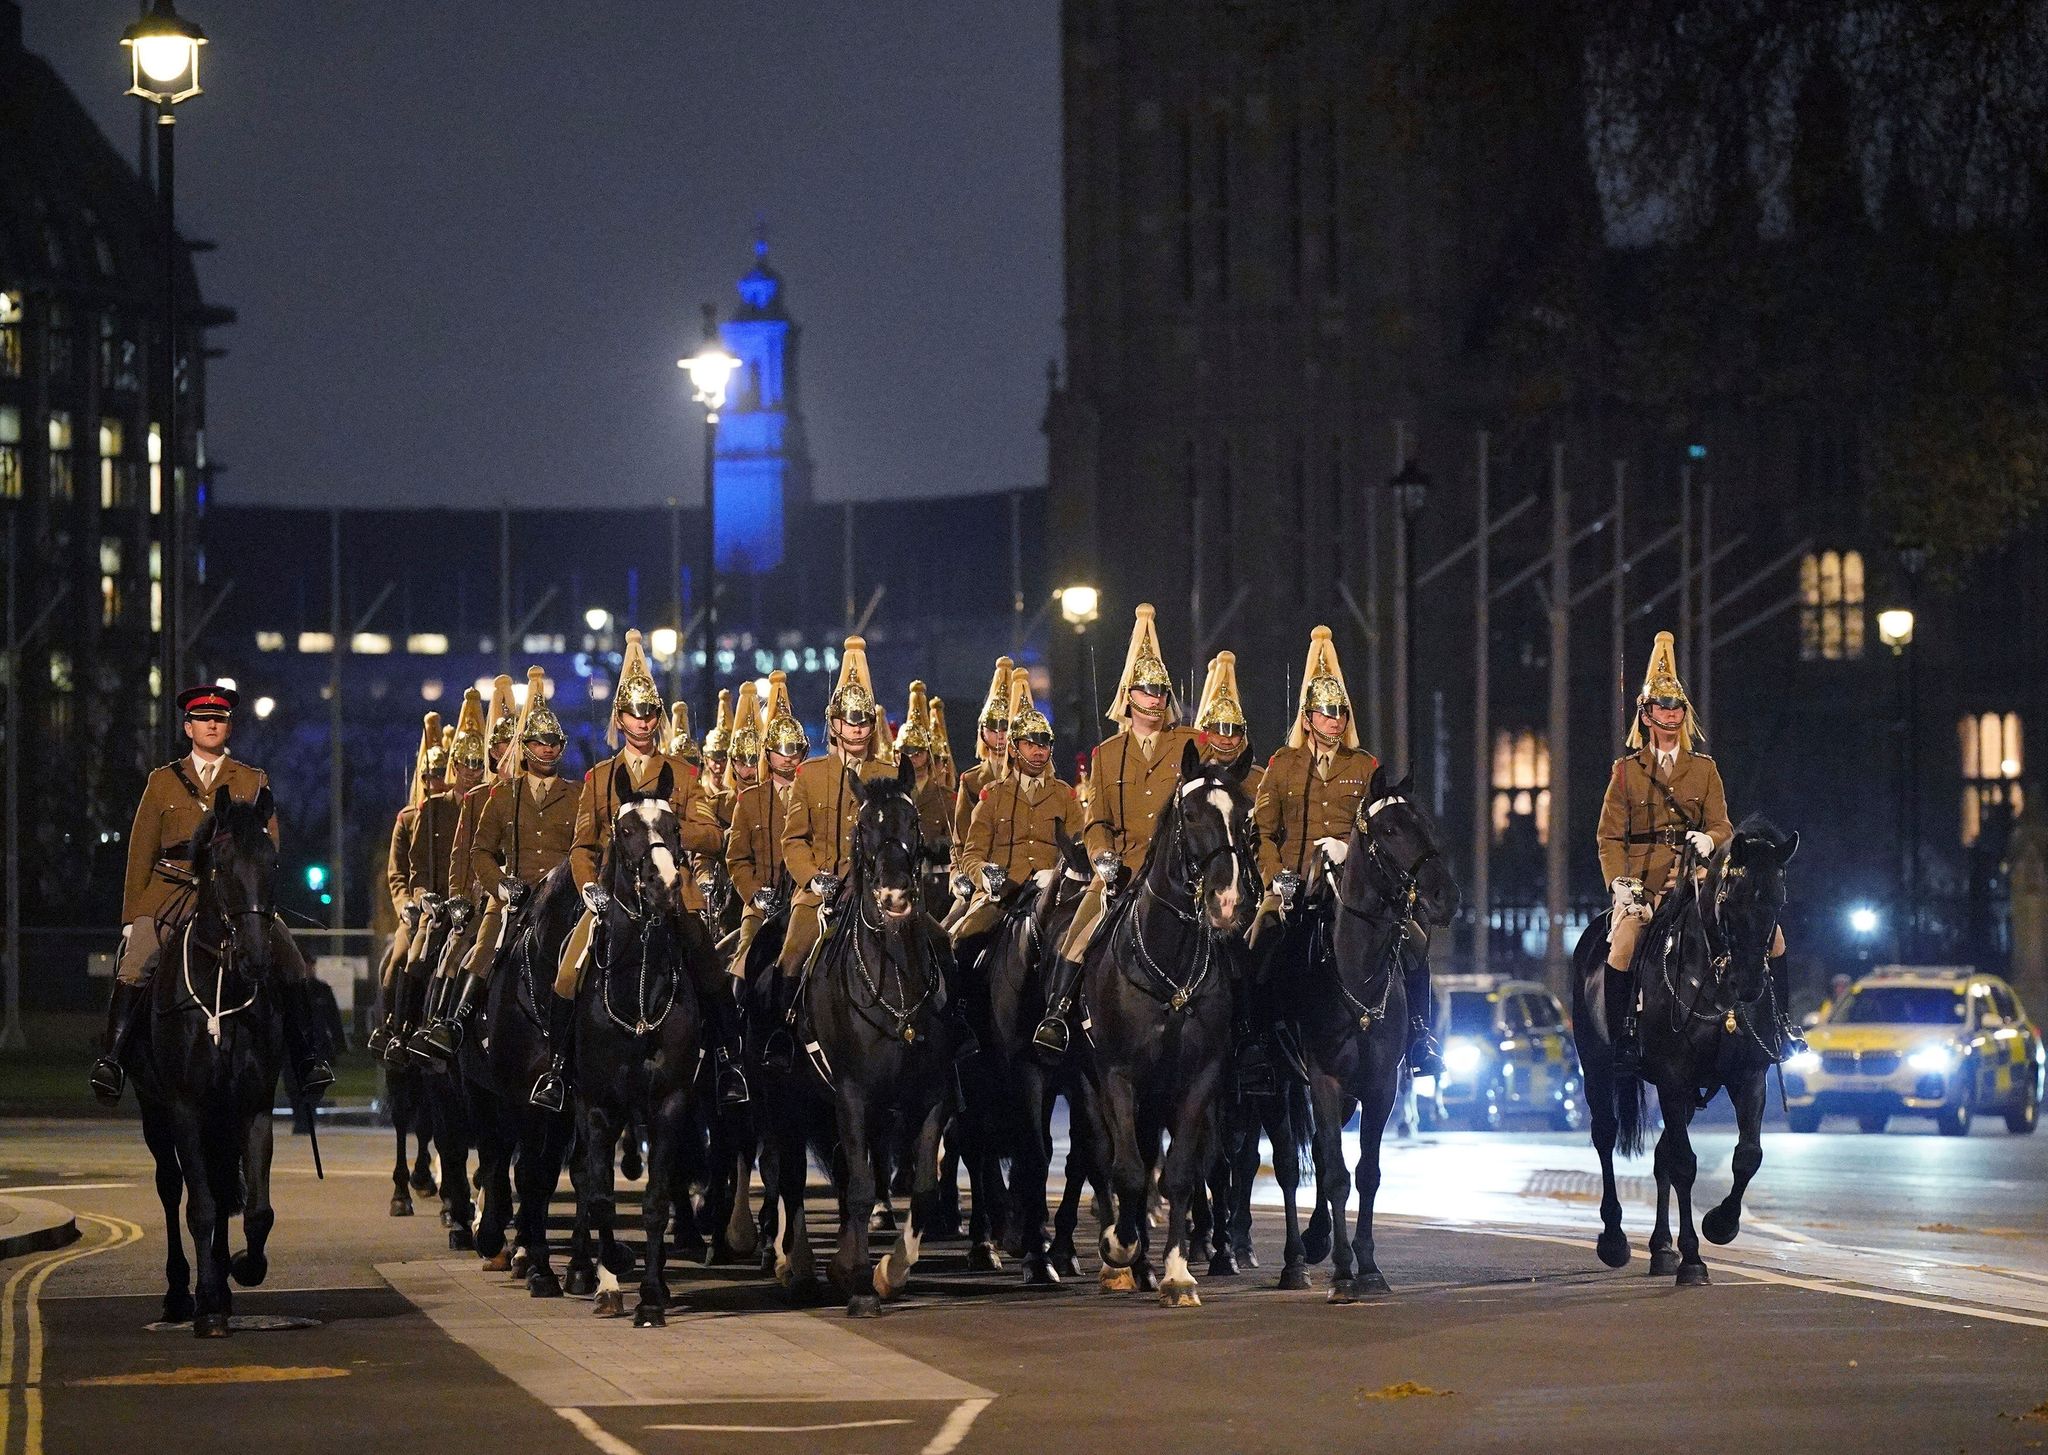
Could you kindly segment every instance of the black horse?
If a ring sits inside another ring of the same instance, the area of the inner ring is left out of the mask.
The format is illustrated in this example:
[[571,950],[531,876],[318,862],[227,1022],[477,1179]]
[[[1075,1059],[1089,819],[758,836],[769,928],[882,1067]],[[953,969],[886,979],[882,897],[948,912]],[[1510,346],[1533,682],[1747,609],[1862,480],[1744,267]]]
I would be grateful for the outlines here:
[[[950,952],[943,935],[920,907],[920,826],[914,800],[915,772],[906,760],[894,778],[849,779],[857,804],[849,875],[829,902],[833,923],[797,993],[805,1062],[786,1075],[764,1077],[771,1104],[774,1151],[763,1163],[775,1180],[777,1278],[799,1301],[813,1295],[816,1280],[804,1217],[805,1143],[836,1144],[831,1160],[840,1195],[840,1240],[827,1277],[853,1316],[873,1316],[905,1287],[936,1213],[943,1134],[957,1107],[955,1060],[960,1035],[946,1004]],[[877,1199],[876,1145],[896,1113],[918,1128],[911,1205],[894,1247],[871,1269],[868,1230]]]
[[[238,803],[223,786],[193,836],[192,913],[182,931],[168,938],[151,988],[146,1033],[131,1038],[125,1061],[134,1078],[170,1240],[163,1316],[172,1323],[190,1318],[197,1337],[227,1337],[232,1301],[227,1279],[248,1287],[262,1283],[267,1273],[266,1243],[275,1221],[269,1186],[273,1145],[271,1111],[285,1054],[281,999],[270,947],[276,850],[267,830],[274,808],[267,785],[252,803]],[[196,1289],[192,1291],[176,1217],[181,1193],[197,1260]],[[241,1212],[247,1248],[228,1257],[229,1218]]]
[[[1372,1221],[1381,1175],[1381,1139],[1396,1096],[1406,1049],[1411,1003],[1427,1000],[1427,926],[1448,926],[1458,906],[1459,890],[1439,848],[1434,825],[1423,808],[1408,797],[1409,779],[1396,780],[1382,767],[1376,768],[1341,854],[1325,851],[1326,904],[1317,896],[1306,905],[1310,942],[1297,990],[1297,1011],[1310,1079],[1319,1198],[1328,1205],[1336,1237],[1331,1303],[1351,1303],[1361,1294],[1386,1293],[1390,1286],[1376,1265]],[[1345,1163],[1341,1132],[1355,1107],[1360,1115],[1360,1153],[1354,1176],[1360,1207],[1349,1244],[1341,1237],[1352,1172]],[[1321,1262],[1320,1237],[1310,1237],[1306,1251],[1310,1262]]]
[[[1606,917],[1590,923],[1574,950],[1575,1025],[1602,1175],[1600,1258],[1608,1267],[1623,1267],[1631,1257],[1613,1172],[1613,1153],[1639,1154],[1645,1141],[1646,1083],[1656,1088],[1664,1125],[1653,1156],[1659,1203],[1650,1245],[1652,1275],[1675,1275],[1679,1287],[1709,1282],[1693,1222],[1692,1194],[1698,1163],[1689,1138],[1689,1120],[1725,1088],[1739,1123],[1731,1190],[1700,1222],[1710,1242],[1726,1245],[1738,1234],[1743,1194],[1762,1162],[1761,1133],[1769,1069],[1783,1058],[1777,988],[1767,962],[1785,900],[1786,870],[1800,839],[1753,815],[1706,861],[1701,879],[1689,854],[1682,862],[1679,886],[1667,895],[1639,942],[1631,978],[1606,973]],[[1618,1073],[1608,1027],[1619,1025],[1631,989],[1639,993],[1640,1075]],[[1675,1188],[1679,1207],[1679,1230],[1674,1253],[1667,1212]]]
[[[1237,938],[1252,898],[1250,801],[1233,770],[1203,763],[1191,742],[1186,746],[1171,800],[1161,812],[1134,887],[1114,904],[1086,954],[1082,981],[1089,1019],[1084,1071],[1094,1096],[1098,1144],[1106,1149],[1114,1223],[1102,1233],[1103,1288],[1113,1291],[1157,1286],[1165,1306],[1198,1306],[1196,1284],[1187,1262],[1187,1211],[1205,1170],[1213,1129],[1212,1110],[1231,1051]],[[1164,1278],[1157,1278],[1148,1250],[1147,1195],[1155,1169],[1164,1199]],[[1162,1132],[1172,1139],[1162,1162],[1159,1151]]]
[[637,1127],[645,1130],[647,1183],[642,1208],[645,1251],[634,1326],[662,1327],[670,1298],[665,1276],[671,1207],[689,1197],[683,1170],[689,1142],[697,1136],[691,1104],[704,1051],[698,993],[700,982],[720,973],[705,924],[682,908],[683,853],[668,768],[645,793],[635,794],[620,768],[616,814],[599,881],[609,900],[593,935],[590,962],[578,996],[573,1060],[581,1160],[578,1194],[582,1210],[599,1242],[599,1315],[623,1314],[623,1296],[610,1279],[631,1264],[614,1240],[614,1161],[620,1137]]

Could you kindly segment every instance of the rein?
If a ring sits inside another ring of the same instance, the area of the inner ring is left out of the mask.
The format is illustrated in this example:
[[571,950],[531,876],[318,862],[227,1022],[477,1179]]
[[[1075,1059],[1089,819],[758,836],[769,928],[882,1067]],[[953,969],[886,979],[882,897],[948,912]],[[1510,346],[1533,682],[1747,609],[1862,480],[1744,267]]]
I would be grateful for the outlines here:
[[[183,990],[195,1008],[206,1014],[208,1036],[219,1046],[226,1018],[249,1011],[258,1001],[261,984],[253,977],[247,977],[248,995],[237,1005],[228,1005],[226,983],[235,966],[239,939],[238,921],[247,916],[254,916],[263,924],[275,912],[262,904],[231,912],[219,901],[218,893],[203,897],[202,891],[211,887],[213,869],[210,860],[203,875],[184,888],[167,909],[167,913],[197,901],[195,911],[186,917],[181,942],[180,972]],[[196,948],[210,952],[216,966],[210,1007],[193,982],[195,954],[194,930],[200,920],[209,913],[220,921],[223,938],[217,947],[207,947],[202,939]]]
[[598,999],[608,1019],[622,1031],[638,1037],[661,1029],[679,996],[681,976],[672,972],[668,976],[664,994],[657,994],[658,1011],[650,1003],[651,967],[655,961],[652,946],[663,919],[649,907],[643,864],[637,861],[632,867],[633,904],[620,895],[611,896],[611,905],[639,929],[639,949],[635,1004],[630,1022],[614,1006],[612,991],[612,972],[618,961],[610,955],[610,936],[605,935],[603,948],[595,953],[601,980]]
[[[879,978],[862,949],[862,935],[851,934],[848,958],[869,1001],[864,1005],[858,996],[848,997],[857,1013],[889,1038],[913,1045],[918,1038],[915,1020],[937,994],[940,979],[928,966],[921,992],[912,1000],[904,968],[897,966],[884,950]],[[886,946],[887,929],[867,887],[873,855],[860,846],[857,834],[851,888],[857,925]],[[913,838],[895,841],[914,865],[922,850],[921,830],[912,804]],[[901,1003],[891,1004],[884,987],[893,969]],[[879,1010],[887,1024],[868,1013]],[[912,918],[919,913],[913,896]],[[868,916],[872,907],[877,917],[871,920]]]
[[[1182,1011],[1197,997],[1209,978],[1219,957],[1215,952],[1224,935],[1204,923],[1191,891],[1172,883],[1169,869],[1169,887],[1189,897],[1188,907],[1176,903],[1153,885],[1151,871],[1139,881],[1138,892],[1141,899],[1147,896],[1185,924],[1194,927],[1199,937],[1196,963],[1185,979],[1177,980],[1163,968],[1146,944],[1138,905],[1123,917],[1118,929],[1135,952],[1135,957],[1164,992],[1160,997],[1172,1013]],[[1215,858],[1236,852],[1234,844],[1226,842],[1190,864],[1185,854],[1184,819],[1176,802],[1171,830],[1170,863],[1181,865],[1189,878],[1197,885]]]
[[1345,899],[1341,884],[1332,876],[1330,899],[1345,913],[1376,926],[1392,923],[1394,927],[1365,986],[1367,995],[1376,981],[1380,991],[1374,1004],[1369,1005],[1346,984],[1332,941],[1332,977],[1340,996],[1356,1018],[1360,1033],[1369,1033],[1376,1022],[1384,1020],[1397,967],[1410,934],[1419,893],[1418,873],[1441,854],[1433,844],[1411,865],[1404,867],[1393,862],[1372,834],[1372,820],[1385,808],[1409,802],[1405,797],[1391,795],[1375,801],[1358,815],[1355,821],[1369,862],[1376,865],[1389,884],[1380,905],[1372,909]]

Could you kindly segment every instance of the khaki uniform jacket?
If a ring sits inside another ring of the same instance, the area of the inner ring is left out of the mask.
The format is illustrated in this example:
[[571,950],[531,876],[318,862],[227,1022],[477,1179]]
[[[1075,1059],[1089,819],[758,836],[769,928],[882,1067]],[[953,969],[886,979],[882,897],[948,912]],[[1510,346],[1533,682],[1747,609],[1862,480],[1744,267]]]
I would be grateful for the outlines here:
[[[586,774],[577,803],[573,844],[569,857],[572,875],[579,891],[597,880],[619,806],[614,773],[624,760],[624,751],[599,763]],[[686,761],[656,753],[647,755],[640,773],[631,780],[635,790],[655,785],[665,764],[672,770],[672,804],[679,822],[681,847],[692,855],[715,853],[719,847],[717,828],[707,809],[699,774]],[[693,874],[683,873],[682,897],[685,908],[695,913],[703,907]]]
[[1063,826],[1071,837],[1082,820],[1082,808],[1072,788],[1049,772],[1035,784],[1015,775],[986,787],[971,817],[966,846],[959,859],[967,872],[975,875],[982,863],[996,863],[1011,883],[1020,883],[1030,876],[1059,862],[1054,828]]
[[[156,866],[159,857],[188,862],[191,856],[190,841],[211,804],[211,796],[197,793],[199,786],[188,757],[150,772],[129,835],[122,915],[123,924],[159,914],[183,886],[163,875]],[[214,775],[214,790],[225,786],[236,801],[253,802],[268,781],[263,771],[224,755]],[[278,840],[278,826],[274,814],[268,828],[274,843]],[[180,771],[191,784],[190,791],[179,776]]]
[[1307,878],[1313,865],[1313,844],[1323,836],[1347,839],[1378,762],[1372,753],[1340,746],[1333,751],[1326,777],[1314,772],[1314,752],[1308,747],[1284,747],[1272,755],[1255,800],[1254,819],[1260,835],[1259,866],[1262,881],[1268,884],[1285,869]]
[[783,869],[781,838],[787,812],[783,793],[769,778],[743,789],[734,801],[725,849],[727,872],[742,903],[747,904],[763,887],[774,887]]
[[386,884],[392,904],[401,914],[410,897],[407,888],[407,868],[406,845],[417,810],[409,806],[401,808],[395,818],[387,853]]
[[1678,750],[1665,785],[1691,822],[1679,815],[1653,780],[1656,755],[1649,746],[1615,760],[1604,798],[1597,832],[1602,875],[1607,884],[1620,877],[1638,878],[1652,896],[1667,890],[1677,870],[1678,840],[1687,828],[1698,828],[1710,836],[1718,848],[1732,835],[1723,785],[1716,765],[1709,756]]
[[953,821],[954,799],[932,778],[920,777],[916,787],[915,800],[919,815],[922,840],[928,851],[942,845],[947,846],[950,856],[953,839]]
[[960,776],[954,795],[951,830],[955,871],[971,868],[965,861],[964,849],[968,839],[972,815],[985,789],[999,779],[990,766],[977,762]]
[[474,900],[475,883],[471,855],[475,832],[491,785],[480,783],[463,793],[451,853],[450,896]]
[[1113,735],[1096,748],[1090,763],[1090,790],[1086,806],[1084,837],[1089,857],[1111,851],[1134,873],[1144,860],[1158,818],[1176,783],[1185,747],[1197,741],[1193,728],[1177,726],[1164,728],[1157,734],[1149,761],[1128,729]]
[[468,861],[479,899],[495,896],[501,882],[508,876],[519,882],[532,885],[568,857],[576,840],[579,791],[558,774],[551,778],[536,800],[530,775],[521,773],[491,786],[478,821]]
[[[830,753],[809,759],[801,765],[786,794],[782,849],[784,862],[798,891],[792,902],[797,905],[816,906],[821,900],[805,887],[820,872],[843,877],[850,868],[850,848],[859,810],[847,779],[851,765]],[[896,774],[895,765],[867,758],[859,763],[856,770],[863,781]]]
[[420,806],[407,833],[406,844],[406,883],[409,892],[445,895],[449,892],[455,832],[461,809],[460,800],[450,791],[429,796]]

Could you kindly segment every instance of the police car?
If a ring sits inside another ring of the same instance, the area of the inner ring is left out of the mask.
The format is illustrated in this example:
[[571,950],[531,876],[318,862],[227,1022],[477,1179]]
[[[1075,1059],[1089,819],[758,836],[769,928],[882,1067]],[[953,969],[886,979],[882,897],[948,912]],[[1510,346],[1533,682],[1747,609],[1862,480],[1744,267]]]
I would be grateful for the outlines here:
[[1558,1000],[1542,984],[1494,975],[1446,975],[1432,980],[1437,1004],[1434,1024],[1445,1068],[1442,1078],[1418,1078],[1415,1085],[1420,1123],[1426,1131],[1460,1123],[1481,1130],[1499,1130],[1511,1116],[1543,1117],[1556,1130],[1578,1131],[1585,1123],[1584,1094],[1575,1043]]
[[1808,1034],[1809,1049],[1784,1063],[1784,1093],[1791,1130],[1811,1134],[1827,1115],[1855,1116],[1865,1132],[1882,1132],[1893,1115],[1931,1116],[1944,1135],[1966,1136],[1977,1113],[2002,1115],[2010,1133],[2032,1134],[2048,1082],[2048,1060],[2041,1035],[2006,981],[1968,969],[1887,967],[1859,980]]

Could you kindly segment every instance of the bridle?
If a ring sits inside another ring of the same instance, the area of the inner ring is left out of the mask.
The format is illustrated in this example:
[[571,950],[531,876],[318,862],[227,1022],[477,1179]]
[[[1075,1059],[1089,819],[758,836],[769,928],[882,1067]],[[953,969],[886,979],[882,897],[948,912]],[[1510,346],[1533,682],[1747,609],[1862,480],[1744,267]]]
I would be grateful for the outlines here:
[[1374,926],[1393,924],[1373,972],[1366,982],[1365,995],[1377,981],[1380,990],[1374,1003],[1368,1005],[1363,995],[1354,994],[1346,982],[1332,942],[1332,980],[1361,1032],[1370,1032],[1375,1022],[1384,1020],[1396,969],[1411,933],[1419,892],[1419,873],[1441,853],[1432,842],[1414,862],[1404,866],[1395,861],[1373,831],[1374,819],[1387,808],[1412,802],[1403,794],[1386,794],[1360,810],[1353,821],[1368,865],[1375,867],[1385,884],[1380,905],[1372,909],[1344,898],[1340,875],[1330,876],[1330,897],[1341,911]]
[[[592,948],[600,974],[598,999],[608,1019],[620,1030],[638,1037],[661,1029],[679,997],[682,977],[671,967],[664,986],[655,987],[652,969],[660,958],[653,952],[656,935],[667,924],[659,889],[650,890],[647,878],[648,855],[636,855],[630,864],[632,899],[617,891],[620,866],[615,861],[607,864],[607,878],[614,882],[609,904],[637,929],[639,945],[635,1000],[631,1021],[621,1015],[612,1000],[612,970],[618,962],[610,953],[610,935],[603,936],[601,948]],[[682,872],[680,851],[672,850],[678,863],[678,874]],[[616,849],[619,837],[614,833],[611,846]]]
[[1168,847],[1169,861],[1186,877],[1186,887],[1172,883],[1174,868],[1168,868],[1169,887],[1189,900],[1184,907],[1154,885],[1150,870],[1139,879],[1139,896],[1150,898],[1199,935],[1196,963],[1184,979],[1176,979],[1164,969],[1146,944],[1138,912],[1127,914],[1119,928],[1132,948],[1138,962],[1158,984],[1170,1011],[1183,1011],[1200,992],[1220,958],[1217,951],[1227,932],[1209,925],[1198,907],[1201,888],[1214,861],[1227,855],[1238,861],[1233,872],[1242,868],[1242,849],[1229,834],[1223,843],[1199,855],[1193,853],[1185,835],[1185,800],[1211,783],[1208,774],[1179,787],[1173,807]]
[[[210,851],[188,891],[195,903],[195,912],[187,917],[182,938],[181,975],[183,989],[193,1005],[206,1015],[208,1035],[218,1046],[226,1018],[250,1010],[257,1002],[261,985],[256,977],[244,975],[249,991],[240,1004],[226,1005],[226,981],[240,961],[241,925],[250,925],[252,935],[264,935],[275,910],[262,895],[255,904],[232,909],[226,904]],[[194,928],[209,910],[221,923],[222,940],[212,951],[216,969],[211,1006],[205,1003],[193,981],[192,971],[196,949],[208,949],[202,938],[195,947]],[[231,831],[216,827],[213,841],[231,840]]]
[[[915,1021],[937,994],[940,979],[934,967],[927,965],[919,992],[913,1000],[903,970],[885,953],[878,976],[863,951],[860,934],[854,934],[848,956],[868,1000],[864,1006],[858,996],[849,997],[854,1009],[890,1039],[913,1044],[919,1039]],[[914,803],[898,792],[908,810],[909,834],[871,845],[870,834],[880,836],[881,828],[859,822],[853,872],[857,881],[854,908],[858,926],[886,943],[887,926],[879,897],[885,887],[878,885],[866,893],[869,863],[878,861],[882,849],[891,843],[905,852],[907,861],[914,866],[922,850],[922,826]],[[885,992],[885,984],[894,968],[900,1003],[892,1003]],[[904,918],[915,917],[918,894],[913,871],[912,908]]]
[[[1756,1034],[1754,1008],[1770,999],[1775,1018],[1775,990],[1767,964],[1770,935],[1765,935],[1758,953],[1760,987],[1748,1000],[1737,999],[1721,1005],[1721,990],[1731,983],[1731,972],[1739,946],[1723,921],[1733,882],[1749,878],[1749,867],[1725,862],[1710,872],[1710,892],[1704,897],[1695,894],[1694,901],[1708,958],[1706,973],[1697,978],[1691,1004],[1682,1008],[1668,948],[1674,940],[1667,937],[1662,976],[1672,1006],[1671,1029],[1676,1033],[1687,1020],[1708,1021],[1719,1019],[1726,1035],[1745,1028],[1753,1041],[1774,1061],[1777,1055]],[[1700,1003],[1713,991],[1709,1010],[1701,1012]]]

